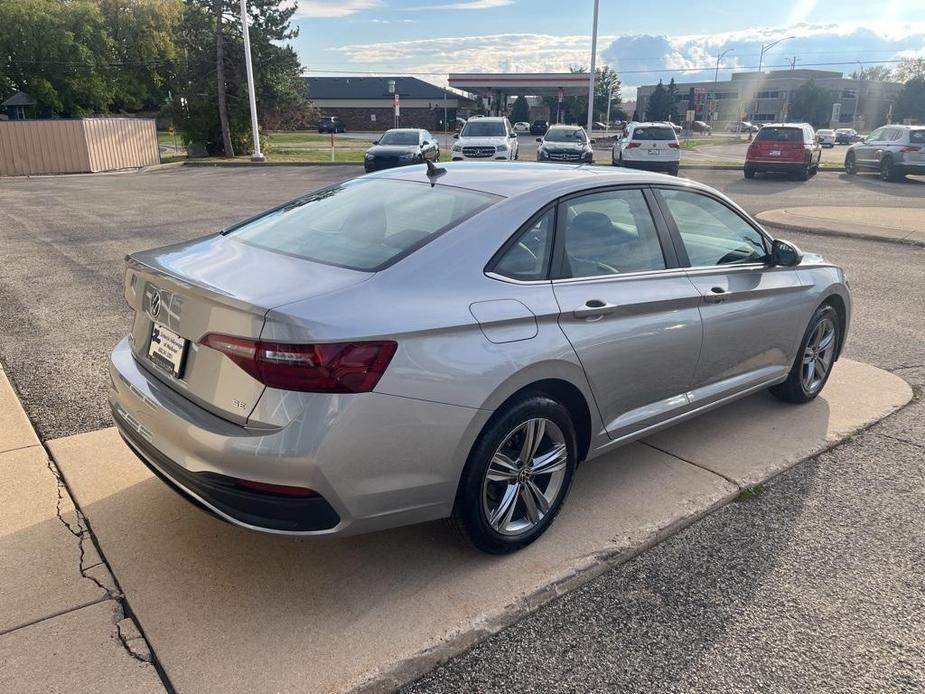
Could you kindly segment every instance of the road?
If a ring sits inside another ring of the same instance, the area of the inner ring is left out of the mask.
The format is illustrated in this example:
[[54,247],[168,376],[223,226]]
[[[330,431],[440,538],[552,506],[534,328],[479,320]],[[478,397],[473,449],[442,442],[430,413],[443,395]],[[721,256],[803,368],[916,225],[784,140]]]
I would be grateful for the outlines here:
[[[918,398],[908,408],[846,443],[786,473],[752,499],[733,504],[486,641],[407,688],[408,692],[506,691],[925,691],[925,525],[921,517],[925,463],[925,402]],[[277,167],[262,169],[184,169],[139,175],[53,177],[0,181],[0,355],[43,439],[94,430],[111,424],[105,403],[105,366],[108,350],[127,330],[130,313],[121,296],[121,259],[127,252],[197,236],[295,195],[357,172],[356,167],[304,168]],[[925,249],[888,243],[786,232],[801,247],[820,251],[846,268],[855,297],[855,315],[845,355],[896,372],[921,391],[925,384]],[[847,202],[854,205],[925,207],[925,186],[919,181],[888,185],[874,178],[823,173],[805,183],[777,180],[745,181],[737,171],[694,171],[689,175],[725,191],[751,212],[778,207]]]

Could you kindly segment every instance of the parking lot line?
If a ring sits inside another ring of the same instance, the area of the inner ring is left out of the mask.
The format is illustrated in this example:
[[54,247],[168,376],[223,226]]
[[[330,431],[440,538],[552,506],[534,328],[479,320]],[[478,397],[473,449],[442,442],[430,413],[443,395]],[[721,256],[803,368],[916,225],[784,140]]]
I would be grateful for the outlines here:
[[102,549],[173,686],[180,690],[222,689],[230,691],[300,689],[336,691],[365,686],[383,690],[411,678],[566,591],[574,588],[736,497],[742,488],[703,468],[712,468],[746,485],[766,478],[907,403],[913,394],[904,380],[875,368],[842,359],[817,402],[807,407],[786,406],[759,394],[652,439],[662,448],[698,463],[690,463],[646,445],[634,444],[582,466],[562,515],[542,540],[509,557],[486,557],[454,541],[445,524],[432,523],[364,536],[324,540],[285,538],[254,533],[215,521],[177,497],[133,457],[112,428],[50,441],[48,447],[94,529]]

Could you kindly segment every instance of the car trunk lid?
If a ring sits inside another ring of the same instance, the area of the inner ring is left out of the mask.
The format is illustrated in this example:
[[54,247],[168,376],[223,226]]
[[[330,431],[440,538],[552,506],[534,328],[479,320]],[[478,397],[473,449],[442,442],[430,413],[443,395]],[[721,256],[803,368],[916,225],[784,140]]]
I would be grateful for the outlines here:
[[373,274],[318,263],[259,248],[221,235],[206,238],[132,255],[127,260],[125,279],[125,297],[135,312],[132,334],[132,348],[137,359],[160,380],[209,411],[239,424],[246,423],[266,387],[221,353],[200,343],[210,333],[255,339],[260,337],[268,311],[278,306],[334,291],[367,280]]

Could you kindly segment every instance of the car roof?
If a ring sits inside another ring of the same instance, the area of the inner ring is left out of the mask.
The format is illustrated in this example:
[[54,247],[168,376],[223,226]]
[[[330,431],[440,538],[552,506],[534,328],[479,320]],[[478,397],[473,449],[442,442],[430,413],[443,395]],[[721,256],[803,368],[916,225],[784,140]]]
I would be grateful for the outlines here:
[[[453,162],[439,165],[447,172],[435,180],[436,185],[451,186],[509,197],[513,197],[543,189],[550,198],[567,193],[584,183],[589,187],[626,184],[667,183],[677,185],[679,181],[676,177],[641,170],[594,166],[580,166],[564,164],[541,164],[522,162]],[[383,178],[427,182],[427,169],[420,165],[411,165],[368,174],[365,178]],[[692,187],[701,187],[697,184],[691,183]]]
[[424,128],[393,128],[386,131],[387,132],[421,132]]
[[555,124],[550,126],[549,130],[558,129],[563,129],[576,130],[583,129],[583,126],[562,124]]
[[506,117],[500,116],[478,116],[472,118],[477,118],[478,120],[491,121],[501,121],[506,120]]
[[811,124],[805,123],[767,123],[762,126],[764,128],[786,128],[784,127],[799,128],[801,129]]
[[660,122],[634,122],[629,124],[633,127],[666,127],[670,128],[671,126],[668,122],[664,121]]

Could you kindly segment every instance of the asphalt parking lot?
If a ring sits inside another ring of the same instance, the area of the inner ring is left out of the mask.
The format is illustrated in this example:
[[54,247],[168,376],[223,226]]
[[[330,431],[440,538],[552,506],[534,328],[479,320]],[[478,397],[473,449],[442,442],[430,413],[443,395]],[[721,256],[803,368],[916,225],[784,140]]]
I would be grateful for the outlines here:
[[[408,691],[791,691],[795,690],[914,691],[925,688],[925,555],[925,527],[921,521],[925,407],[921,400],[839,447],[782,475],[759,496],[730,506],[492,638],[410,686]],[[107,352],[126,330],[130,314],[121,296],[121,261],[125,253],[201,235],[302,192],[359,172],[356,167],[276,168],[259,169],[184,169],[137,175],[87,176],[0,181],[0,356],[43,440],[110,426],[103,385]],[[890,243],[786,232],[780,234],[845,266],[857,304],[846,355],[901,375],[920,391],[925,384],[925,346],[921,325],[925,303],[925,248]],[[686,174],[723,190],[749,211],[825,203],[884,207],[925,207],[925,187],[921,179],[889,185],[874,178],[822,173],[805,183],[773,178],[745,182],[740,172],[702,170]]]

